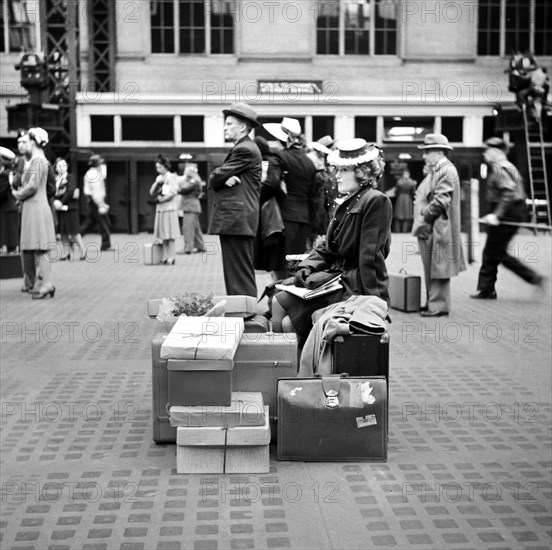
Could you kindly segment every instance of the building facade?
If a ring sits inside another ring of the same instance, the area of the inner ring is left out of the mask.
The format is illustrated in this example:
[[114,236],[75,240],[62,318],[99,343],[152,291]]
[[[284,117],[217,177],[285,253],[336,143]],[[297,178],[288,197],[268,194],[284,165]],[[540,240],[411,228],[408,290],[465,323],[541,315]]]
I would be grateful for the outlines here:
[[[513,101],[505,72],[511,51],[531,49],[541,64],[550,68],[552,60],[552,7],[546,0],[414,1],[377,0],[67,0],[75,33],[74,66],[75,81],[64,82],[72,88],[73,153],[80,178],[91,150],[104,156],[108,164],[110,201],[116,230],[132,232],[148,230],[153,226],[153,208],[147,193],[154,176],[154,159],[161,152],[175,159],[184,152],[194,157],[203,176],[223,159],[228,146],[223,140],[223,107],[237,100],[253,104],[263,122],[278,121],[284,116],[299,118],[309,141],[330,133],[337,139],[362,137],[383,147],[388,165],[385,186],[394,185],[393,175],[407,163],[415,179],[421,180],[422,160],[417,146],[427,132],[444,132],[455,148],[454,158],[463,179],[479,178],[481,145],[486,138],[496,134],[494,108]],[[41,15],[52,0],[42,2],[2,1],[2,120],[0,128],[1,143],[13,146],[14,133],[7,130],[5,106],[25,99],[26,92],[18,84],[17,62],[23,50],[44,50],[50,31]]]

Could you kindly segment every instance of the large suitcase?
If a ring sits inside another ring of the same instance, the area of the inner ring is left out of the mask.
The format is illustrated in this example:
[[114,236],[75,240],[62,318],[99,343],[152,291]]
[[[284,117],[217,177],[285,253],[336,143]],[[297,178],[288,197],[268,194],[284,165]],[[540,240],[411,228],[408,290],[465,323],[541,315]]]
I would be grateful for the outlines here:
[[407,274],[403,269],[395,273],[389,273],[389,287],[390,304],[391,308],[406,312],[419,312],[421,303],[421,277]]
[[388,384],[389,381],[389,332],[381,335],[354,334],[346,336],[339,336],[334,339],[333,348],[333,364],[332,372],[335,374],[347,374],[352,377],[355,376],[384,376]]
[[[292,377],[297,375],[297,342],[295,334],[281,334],[265,333],[263,334],[244,334],[234,356],[234,363],[232,387],[234,392],[239,391],[253,391],[262,392],[264,404],[269,406],[273,430],[274,426],[273,420],[277,413],[276,403],[277,385],[278,377]],[[167,404],[169,405],[167,360],[160,360],[160,348],[166,334],[156,334],[152,342],[152,354],[153,440],[158,443],[176,443],[176,428],[170,426]]]
[[297,357],[297,339],[295,334],[289,333],[269,333],[260,334],[244,334],[234,357],[233,386],[233,391],[247,391],[262,392],[264,404],[269,406],[270,415],[272,422],[277,414],[277,383],[279,378],[296,377],[298,372]]
[[350,378],[343,375],[331,375],[311,378],[298,378],[282,379],[278,381],[278,424],[277,455],[279,460],[322,461],[362,461],[385,462],[387,458],[387,385],[384,377],[360,377]]

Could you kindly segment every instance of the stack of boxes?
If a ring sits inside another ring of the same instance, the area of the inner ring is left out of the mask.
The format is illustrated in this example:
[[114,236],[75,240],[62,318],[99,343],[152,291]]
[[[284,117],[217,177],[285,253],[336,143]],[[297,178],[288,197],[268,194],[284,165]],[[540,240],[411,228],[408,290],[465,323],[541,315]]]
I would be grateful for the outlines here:
[[268,473],[270,436],[269,413],[260,392],[232,392],[232,378],[235,353],[244,331],[244,322],[242,318],[224,317],[180,317],[161,345],[160,358],[167,361],[168,383],[168,406],[171,426],[177,427],[177,473]]

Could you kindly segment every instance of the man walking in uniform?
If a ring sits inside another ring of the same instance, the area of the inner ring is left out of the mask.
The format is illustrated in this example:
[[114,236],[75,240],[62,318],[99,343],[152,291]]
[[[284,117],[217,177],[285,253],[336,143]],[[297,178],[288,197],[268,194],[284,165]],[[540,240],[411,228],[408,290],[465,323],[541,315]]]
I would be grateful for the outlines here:
[[506,157],[507,145],[501,138],[493,137],[485,142],[486,148],[483,155],[488,166],[489,174],[487,180],[487,196],[489,208],[489,212],[483,219],[487,225],[487,237],[482,259],[482,264],[479,274],[477,292],[469,297],[476,299],[497,299],[495,285],[497,278],[498,265],[502,264],[527,282],[533,285],[541,285],[545,278],[537,273],[526,264],[508,253],[507,249],[510,241],[517,232],[517,226],[501,225],[501,221],[520,222],[525,222],[527,218],[526,195],[524,190],[521,176],[516,168]]
[[222,111],[225,117],[224,132],[225,140],[235,144],[222,165],[211,172],[209,179],[209,190],[213,192],[213,202],[208,233],[220,235],[225,286],[228,295],[248,295],[257,298],[257,291],[253,261],[254,239],[258,228],[262,164],[262,157],[257,145],[248,137],[251,130],[259,125],[256,112],[247,104],[239,102]]

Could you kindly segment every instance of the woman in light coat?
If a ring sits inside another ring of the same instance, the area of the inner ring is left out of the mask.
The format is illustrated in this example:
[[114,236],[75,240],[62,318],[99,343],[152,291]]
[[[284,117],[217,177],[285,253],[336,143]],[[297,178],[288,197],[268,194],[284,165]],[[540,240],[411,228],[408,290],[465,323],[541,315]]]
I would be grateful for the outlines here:
[[155,165],[158,175],[150,190],[150,195],[156,198],[157,202],[154,226],[154,237],[158,240],[162,241],[163,250],[162,257],[162,263],[166,265],[174,265],[175,261],[175,240],[180,234],[180,230],[178,216],[178,187],[176,175],[170,172],[171,165],[169,160],[162,155],[159,155]]
[[[26,161],[20,187],[12,192],[15,199],[21,202],[21,224],[20,247],[22,254],[22,259],[24,278],[24,284],[22,291],[31,293],[32,299],[42,299],[49,296],[53,298],[56,290],[51,280],[51,264],[47,252],[56,246],[56,239],[52,211],[48,202],[46,191],[49,165],[42,148],[48,143],[48,133],[41,128],[31,128],[28,132],[30,159]],[[40,286],[36,287],[37,281],[37,269],[41,276]]]

